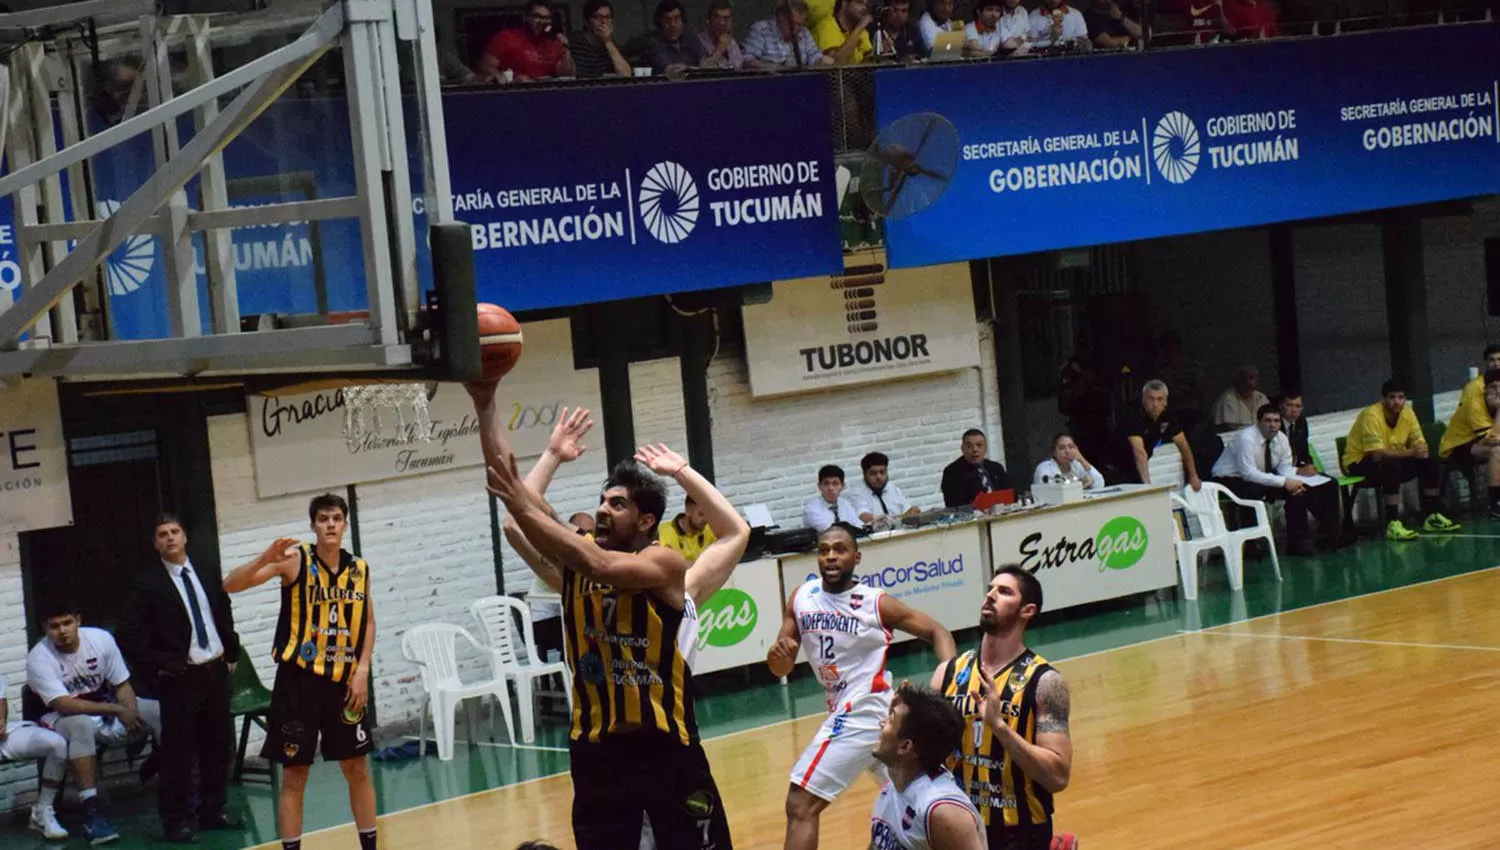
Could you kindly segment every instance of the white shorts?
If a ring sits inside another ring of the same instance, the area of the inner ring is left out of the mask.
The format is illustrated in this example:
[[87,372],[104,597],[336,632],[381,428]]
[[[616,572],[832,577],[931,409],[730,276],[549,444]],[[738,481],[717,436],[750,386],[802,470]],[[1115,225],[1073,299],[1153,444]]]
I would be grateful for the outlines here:
[[885,767],[873,757],[873,752],[878,742],[883,712],[840,710],[827,718],[792,770],[789,780],[792,784],[825,801],[832,802],[864,771],[870,771],[876,783],[882,785],[889,779]]

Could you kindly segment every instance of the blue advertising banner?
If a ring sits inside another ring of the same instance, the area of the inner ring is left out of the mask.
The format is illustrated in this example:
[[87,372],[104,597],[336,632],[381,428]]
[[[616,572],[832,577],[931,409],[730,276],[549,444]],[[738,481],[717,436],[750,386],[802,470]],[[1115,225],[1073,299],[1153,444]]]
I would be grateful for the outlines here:
[[959,131],[959,162],[951,185],[933,207],[885,225],[892,266],[908,267],[1239,227],[1500,193],[1500,24],[1476,24],[1147,54],[885,71],[876,74],[877,124],[882,127],[909,113],[932,111],[946,116]]
[[459,219],[472,224],[480,298],[521,310],[832,273],[842,270],[827,80],[817,76],[709,80],[683,84],[451,95],[445,100],[451,175]]

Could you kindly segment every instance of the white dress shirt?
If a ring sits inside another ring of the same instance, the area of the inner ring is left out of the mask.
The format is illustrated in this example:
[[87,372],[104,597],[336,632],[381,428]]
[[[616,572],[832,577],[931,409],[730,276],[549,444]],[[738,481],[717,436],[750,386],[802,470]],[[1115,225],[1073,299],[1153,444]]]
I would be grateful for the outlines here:
[[858,527],[863,524],[858,515],[859,509],[855,502],[851,500],[848,493],[844,492],[837,498],[837,517],[833,506],[819,494],[807,502],[804,509],[804,524],[820,533],[826,530],[837,520]]
[[[188,664],[200,665],[221,657],[225,651],[214,620],[212,609],[201,583],[189,560],[180,566],[163,560],[162,564],[167,571],[171,582],[183,604],[187,616],[189,635],[189,647]],[[188,573],[206,629],[209,645],[205,648],[199,646],[192,620],[192,611],[182,577],[184,569]]]
[[937,34],[944,31],[962,31],[964,27],[963,22],[956,19],[951,19],[944,24],[940,25],[934,21],[929,12],[924,12],[919,20],[918,25],[926,50],[930,53],[934,45]]
[[[1034,484],[1042,484],[1044,477],[1055,480],[1064,475],[1059,465],[1054,458],[1047,458],[1038,464],[1034,473]],[[1102,489],[1105,485],[1105,480],[1097,467],[1090,466],[1086,476],[1082,472],[1081,464],[1073,463],[1070,468],[1073,477],[1083,481],[1085,477],[1092,482],[1089,486],[1093,489]]]
[[1293,475],[1296,471],[1289,441],[1284,433],[1277,432],[1271,442],[1271,468],[1266,468],[1265,450],[1267,441],[1257,426],[1249,426],[1234,433],[1212,469],[1212,475],[1217,478],[1234,477],[1263,486],[1275,488],[1284,487],[1287,476]]
[[1030,41],[1031,29],[1029,13],[1024,6],[1018,5],[1015,9],[1009,10],[1002,14],[998,26],[1001,44],[1014,39],[1018,40],[1023,46]]
[[888,481],[878,498],[865,482],[861,481],[846,489],[843,495],[848,497],[859,513],[870,513],[875,520],[885,516],[901,518],[910,508],[910,504],[898,486]]
[[[1032,44],[1037,47],[1053,46],[1052,29],[1052,15],[1040,6],[1030,13]],[[1068,42],[1077,39],[1087,39],[1088,35],[1086,22],[1081,13],[1076,9],[1069,7],[1064,14],[1058,42]]]

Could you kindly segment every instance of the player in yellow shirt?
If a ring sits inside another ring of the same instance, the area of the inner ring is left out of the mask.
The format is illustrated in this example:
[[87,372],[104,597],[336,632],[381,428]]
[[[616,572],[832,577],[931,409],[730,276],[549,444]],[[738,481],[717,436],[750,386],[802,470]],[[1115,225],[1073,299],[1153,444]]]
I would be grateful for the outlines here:
[[812,34],[818,46],[835,65],[859,64],[867,61],[874,50],[868,31],[873,22],[868,0],[837,0],[831,15],[820,20],[812,26]]
[[658,530],[658,538],[660,543],[681,553],[691,566],[702,552],[717,539],[713,529],[709,526],[706,513],[691,494],[685,498],[684,511],[668,522],[661,524]]
[[1412,540],[1420,536],[1400,521],[1401,484],[1415,477],[1419,479],[1421,490],[1421,508],[1426,517],[1421,526],[1423,531],[1433,533],[1453,532],[1461,528],[1441,513],[1441,468],[1437,459],[1432,456],[1414,411],[1406,406],[1406,390],[1403,383],[1392,378],[1382,385],[1382,400],[1361,411],[1349,433],[1343,459],[1344,469],[1350,474],[1363,476],[1380,484],[1387,509],[1387,539],[1394,541]]
[[1457,408],[1441,441],[1440,456],[1445,460],[1458,466],[1486,466],[1488,470],[1488,494],[1491,518],[1500,518],[1500,430],[1493,427],[1495,417],[1500,411],[1500,346],[1492,346],[1487,352],[1486,363],[1494,362],[1482,377],[1475,379],[1465,386]]

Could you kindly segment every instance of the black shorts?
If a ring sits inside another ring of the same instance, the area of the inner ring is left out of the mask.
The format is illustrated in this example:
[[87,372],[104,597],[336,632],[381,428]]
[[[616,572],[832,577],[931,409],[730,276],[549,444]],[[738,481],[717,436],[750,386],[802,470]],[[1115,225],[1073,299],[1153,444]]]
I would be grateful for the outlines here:
[[1486,438],[1482,436],[1473,441],[1461,444],[1453,448],[1446,460],[1451,466],[1464,467],[1476,465],[1479,461],[1473,454],[1472,450],[1474,446],[1482,442]]
[[682,745],[679,740],[658,732],[642,731],[611,736],[598,743],[573,742],[570,746],[574,798],[572,820],[577,850],[638,850],[643,814],[648,815],[658,850],[733,850],[724,807],[700,744]]
[[1052,823],[1036,825],[1009,827],[992,822],[987,828],[987,838],[988,850],[1050,850],[1053,834]]
[[325,761],[340,761],[362,756],[371,751],[373,745],[367,712],[352,718],[345,715],[344,702],[347,691],[346,685],[309,672],[294,664],[278,664],[269,713],[267,738],[260,754],[267,760],[290,766],[305,766],[313,763],[315,751],[321,738],[322,756]]

